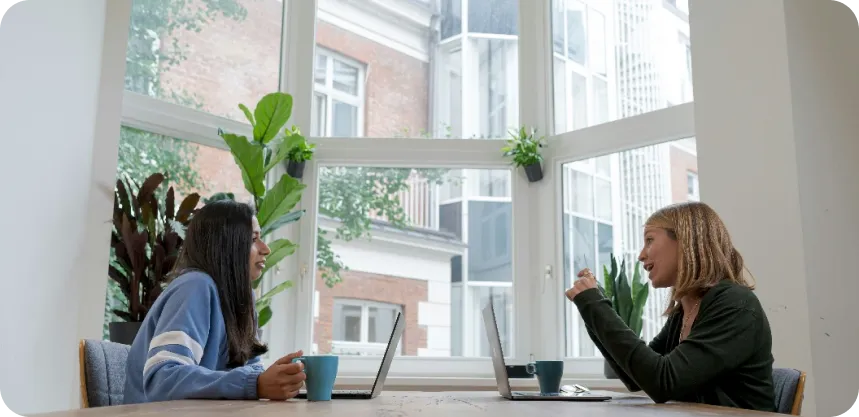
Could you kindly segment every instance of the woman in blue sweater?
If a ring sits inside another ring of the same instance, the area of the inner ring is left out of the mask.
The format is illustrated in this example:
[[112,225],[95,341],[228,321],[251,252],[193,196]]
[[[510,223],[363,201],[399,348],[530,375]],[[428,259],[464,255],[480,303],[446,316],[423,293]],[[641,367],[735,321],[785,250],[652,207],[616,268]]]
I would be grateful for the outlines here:
[[261,239],[259,224],[250,206],[232,201],[218,201],[206,205],[195,214],[186,231],[186,237],[173,274],[175,278],[159,297],[147,315],[132,345],[128,358],[124,400],[125,404],[184,399],[261,399],[284,400],[297,396],[305,378],[302,363],[291,362],[303,352],[296,352],[278,360],[265,370],[258,357],[267,352],[267,347],[258,340],[252,281],[261,275],[269,249]]

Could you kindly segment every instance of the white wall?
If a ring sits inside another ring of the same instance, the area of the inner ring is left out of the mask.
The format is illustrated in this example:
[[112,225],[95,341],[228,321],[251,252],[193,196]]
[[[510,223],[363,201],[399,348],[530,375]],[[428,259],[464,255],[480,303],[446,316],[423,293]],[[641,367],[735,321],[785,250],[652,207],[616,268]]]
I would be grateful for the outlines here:
[[[799,0],[746,1],[742,0],[692,0],[691,14],[699,167],[701,174],[702,201],[710,203],[724,218],[758,283],[758,294],[765,307],[773,330],[775,366],[799,368],[810,373],[803,415],[838,416],[854,404],[859,387],[859,363],[854,356],[859,347],[859,323],[850,309],[859,291],[853,260],[859,252],[859,219],[859,166],[854,162],[859,155],[857,104],[859,96],[859,54],[856,47],[859,31],[854,15],[840,3]],[[731,22],[731,30],[725,30],[724,22]]]
[[88,0],[31,0],[14,5],[4,16],[0,30],[0,122],[4,135],[0,166],[4,204],[0,211],[0,225],[4,238],[0,250],[3,273],[0,277],[0,391],[7,406],[21,414],[76,408],[79,400],[77,341],[81,338],[101,338],[109,238],[109,223],[116,164],[125,50],[131,1],[125,0]]

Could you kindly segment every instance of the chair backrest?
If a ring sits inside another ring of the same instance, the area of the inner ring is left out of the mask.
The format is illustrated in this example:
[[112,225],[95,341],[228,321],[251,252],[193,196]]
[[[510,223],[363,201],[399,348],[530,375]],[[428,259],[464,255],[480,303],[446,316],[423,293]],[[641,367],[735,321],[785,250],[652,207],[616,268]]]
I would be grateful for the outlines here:
[[126,376],[126,364],[130,346],[101,340],[82,340],[79,347],[81,378],[81,392],[82,404],[83,408],[94,407],[99,407],[123,404],[123,395]]
[[777,412],[785,414],[800,415],[802,403],[804,396],[804,389],[806,374],[796,369],[784,368],[775,368],[773,371],[773,383],[774,387]]

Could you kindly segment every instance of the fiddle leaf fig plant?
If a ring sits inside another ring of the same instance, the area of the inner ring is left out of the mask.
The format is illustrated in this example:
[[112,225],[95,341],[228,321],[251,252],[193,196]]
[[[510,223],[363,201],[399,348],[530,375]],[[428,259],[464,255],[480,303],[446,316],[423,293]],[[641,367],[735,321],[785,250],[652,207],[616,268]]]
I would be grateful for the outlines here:
[[625,259],[621,263],[619,272],[616,258],[612,253],[611,258],[611,271],[603,264],[604,284],[599,286],[606,298],[610,300],[613,308],[621,318],[633,331],[637,336],[641,336],[643,321],[644,308],[649,294],[649,285],[646,280],[642,279],[640,272],[640,262],[635,263],[633,275],[631,283],[627,276]]
[[[254,129],[252,138],[219,130],[219,134],[228,146],[241,173],[245,188],[253,198],[263,238],[286,225],[297,221],[305,214],[303,210],[294,211],[301,198],[306,185],[289,175],[283,174],[271,187],[267,187],[266,178],[270,171],[289,157],[290,151],[306,141],[297,128],[284,128],[291,116],[293,101],[292,95],[277,92],[265,95],[257,104],[253,112],[243,104],[238,105]],[[271,253],[267,257],[263,275],[253,283],[254,290],[258,288],[266,272],[273,268],[281,261],[296,251],[298,245],[286,239],[277,239],[270,242]],[[276,285],[256,300],[255,308],[259,315],[259,326],[263,327],[272,317],[271,303],[274,296],[292,286],[292,282],[288,280]],[[229,193],[218,193],[209,200],[235,197]]]

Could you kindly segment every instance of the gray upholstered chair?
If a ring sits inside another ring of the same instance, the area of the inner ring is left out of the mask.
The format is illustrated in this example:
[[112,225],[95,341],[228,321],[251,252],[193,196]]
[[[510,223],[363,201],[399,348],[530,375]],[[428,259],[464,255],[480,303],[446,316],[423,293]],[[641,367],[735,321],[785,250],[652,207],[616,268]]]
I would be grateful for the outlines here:
[[79,347],[80,363],[81,396],[82,408],[110,406],[123,404],[123,394],[126,376],[126,364],[130,346],[101,340],[81,340]]
[[775,368],[773,371],[773,383],[774,387],[777,412],[785,414],[796,415],[800,415],[802,403],[804,398],[804,388],[806,377],[805,372],[788,368]]

